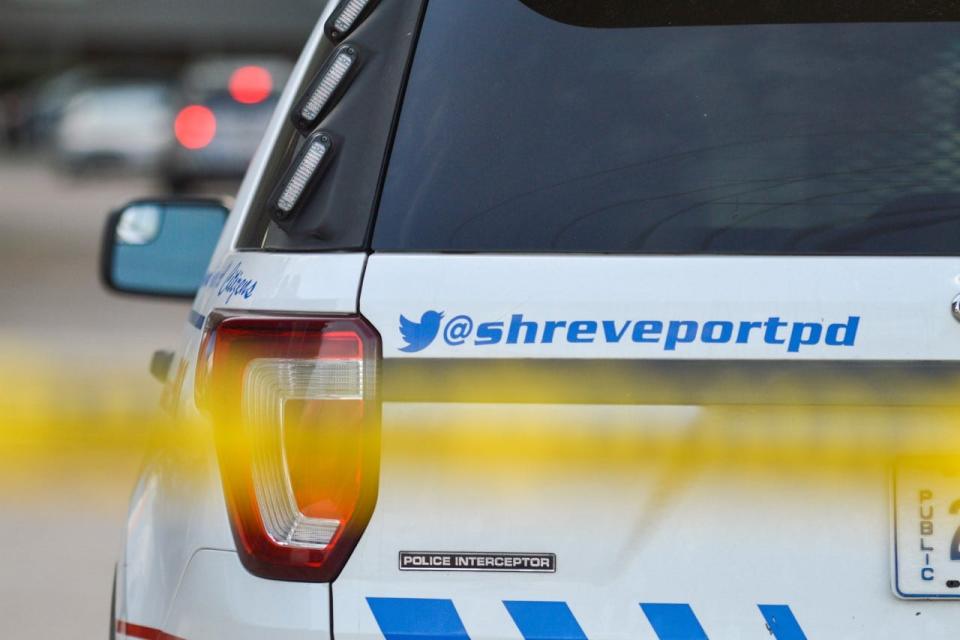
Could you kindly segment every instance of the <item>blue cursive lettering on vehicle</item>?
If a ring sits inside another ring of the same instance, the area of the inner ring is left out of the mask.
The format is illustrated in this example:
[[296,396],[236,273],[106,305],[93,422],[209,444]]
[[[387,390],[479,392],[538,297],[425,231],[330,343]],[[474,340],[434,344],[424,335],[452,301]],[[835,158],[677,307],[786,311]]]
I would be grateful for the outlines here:
[[218,297],[225,297],[225,302],[230,302],[234,296],[239,296],[245,299],[251,298],[259,282],[251,278],[247,277],[242,269],[242,262],[231,263],[219,270],[208,272],[205,276],[202,283],[202,288],[216,288]]

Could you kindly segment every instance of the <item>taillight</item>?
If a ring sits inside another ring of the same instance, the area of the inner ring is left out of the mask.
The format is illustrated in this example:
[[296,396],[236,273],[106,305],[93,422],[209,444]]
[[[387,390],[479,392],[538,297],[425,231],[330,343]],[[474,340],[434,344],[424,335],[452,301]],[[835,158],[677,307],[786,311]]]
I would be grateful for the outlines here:
[[212,363],[199,362],[210,371],[197,378],[211,387],[204,395],[215,420],[218,451],[234,536],[244,565],[250,572],[265,578],[323,582],[335,579],[358,541],[372,513],[377,494],[379,455],[379,403],[377,393],[377,370],[380,354],[379,337],[361,318],[292,318],[232,317],[219,322],[210,335]]
[[257,104],[266,100],[270,95],[273,89],[273,80],[268,70],[259,66],[252,65],[238,68],[232,73],[228,83],[228,90],[232,98],[241,104]]
[[176,116],[174,124],[174,131],[177,141],[185,148],[194,150],[203,148],[209,145],[216,135],[217,124],[215,114],[208,108],[201,105],[191,105],[182,109]]

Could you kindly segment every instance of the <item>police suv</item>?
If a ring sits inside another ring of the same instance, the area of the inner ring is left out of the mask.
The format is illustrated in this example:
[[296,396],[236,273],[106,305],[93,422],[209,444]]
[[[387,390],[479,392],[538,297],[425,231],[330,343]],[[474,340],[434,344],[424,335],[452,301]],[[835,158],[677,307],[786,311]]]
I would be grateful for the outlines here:
[[960,9],[953,2],[640,3],[624,0],[339,0],[326,5],[231,210],[208,200],[137,201],[110,217],[103,262],[104,281],[116,291],[194,299],[179,351],[156,354],[152,369],[166,384],[163,400],[180,434],[150,455],[134,493],[115,585],[113,637],[152,639],[722,639],[957,638],[960,630],[960,453],[953,388],[960,363]]

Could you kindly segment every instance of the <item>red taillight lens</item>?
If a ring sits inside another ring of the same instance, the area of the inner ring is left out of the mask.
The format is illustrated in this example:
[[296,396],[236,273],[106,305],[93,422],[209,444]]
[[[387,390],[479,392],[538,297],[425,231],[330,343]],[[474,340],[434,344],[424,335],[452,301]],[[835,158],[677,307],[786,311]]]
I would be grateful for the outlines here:
[[204,394],[214,415],[225,491],[235,538],[244,565],[254,574],[269,578],[309,581],[331,581],[338,575],[368,522],[376,500],[379,458],[379,402],[376,396],[380,338],[361,318],[241,318],[227,318],[213,327],[211,371],[197,378],[211,387]]

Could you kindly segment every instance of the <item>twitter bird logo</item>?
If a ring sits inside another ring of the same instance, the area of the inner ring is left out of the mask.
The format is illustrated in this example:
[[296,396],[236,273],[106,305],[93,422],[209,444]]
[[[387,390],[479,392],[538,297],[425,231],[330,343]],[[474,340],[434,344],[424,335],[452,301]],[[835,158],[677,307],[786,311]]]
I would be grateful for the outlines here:
[[402,338],[408,345],[399,349],[402,351],[410,353],[421,351],[430,345],[437,336],[443,316],[443,312],[429,310],[423,313],[419,323],[413,322],[401,314],[399,320],[399,327]]

